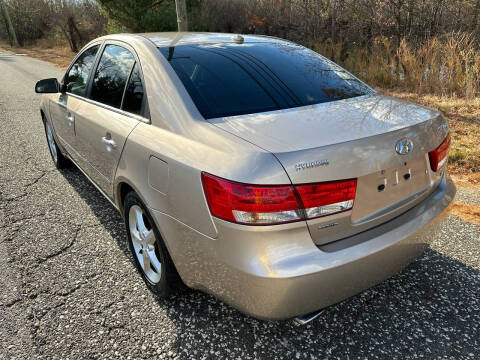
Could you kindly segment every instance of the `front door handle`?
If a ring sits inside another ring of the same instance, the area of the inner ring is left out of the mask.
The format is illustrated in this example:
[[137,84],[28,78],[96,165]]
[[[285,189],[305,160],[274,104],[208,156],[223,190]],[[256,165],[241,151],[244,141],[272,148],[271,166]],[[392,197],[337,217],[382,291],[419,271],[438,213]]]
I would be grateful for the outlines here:
[[102,137],[102,141],[106,144],[106,147],[107,151],[110,151],[117,146],[117,143],[112,139],[110,134],[106,134],[108,135],[104,137]]
[[75,120],[74,116],[69,113],[68,113],[66,117],[67,121],[68,121],[68,125],[71,126],[74,124]]

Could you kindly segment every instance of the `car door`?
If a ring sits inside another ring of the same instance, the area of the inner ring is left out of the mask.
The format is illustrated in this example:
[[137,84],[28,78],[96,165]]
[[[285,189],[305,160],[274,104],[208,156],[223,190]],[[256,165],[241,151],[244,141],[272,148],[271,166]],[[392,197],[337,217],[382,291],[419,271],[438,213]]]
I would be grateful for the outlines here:
[[86,163],[83,168],[92,179],[108,196],[113,197],[113,182],[117,166],[127,137],[140,121],[148,121],[143,117],[145,106],[144,87],[139,63],[132,49],[122,42],[107,42],[104,46],[101,57],[97,61],[96,67],[89,90],[89,101],[85,101],[75,109],[75,128],[76,132],[75,151],[79,153]]
[[89,47],[79,54],[70,67],[64,77],[63,82],[65,91],[58,94],[54,94],[50,103],[50,116],[56,134],[63,146],[74,159],[76,157],[72,150],[75,139],[75,119],[72,112],[78,105],[79,101],[87,95],[87,86],[89,82],[90,73],[94,65],[96,57],[100,47],[101,43],[97,43]]

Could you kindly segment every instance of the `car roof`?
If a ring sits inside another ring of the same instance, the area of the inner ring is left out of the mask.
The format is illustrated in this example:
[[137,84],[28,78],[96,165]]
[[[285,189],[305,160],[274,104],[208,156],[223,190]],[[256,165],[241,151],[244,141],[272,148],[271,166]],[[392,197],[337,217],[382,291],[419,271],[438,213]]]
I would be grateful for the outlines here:
[[285,42],[287,41],[277,38],[260,35],[249,35],[225,33],[212,33],[190,32],[160,32],[156,33],[151,33],[135,34],[146,38],[153,42],[158,47],[164,47],[182,45],[201,44],[224,43],[236,43],[240,42],[245,43],[274,42]]

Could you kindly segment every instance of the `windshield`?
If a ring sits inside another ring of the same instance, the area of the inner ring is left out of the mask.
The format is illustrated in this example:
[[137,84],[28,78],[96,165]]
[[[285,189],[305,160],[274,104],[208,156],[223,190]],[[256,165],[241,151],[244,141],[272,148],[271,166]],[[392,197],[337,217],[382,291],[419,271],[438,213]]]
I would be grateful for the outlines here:
[[173,47],[164,47],[158,48],[174,69],[200,112],[206,119],[270,111],[333,101],[371,94],[373,90],[342,68],[315,52],[296,44],[284,42],[269,43],[261,42],[239,44],[233,43],[181,45]]

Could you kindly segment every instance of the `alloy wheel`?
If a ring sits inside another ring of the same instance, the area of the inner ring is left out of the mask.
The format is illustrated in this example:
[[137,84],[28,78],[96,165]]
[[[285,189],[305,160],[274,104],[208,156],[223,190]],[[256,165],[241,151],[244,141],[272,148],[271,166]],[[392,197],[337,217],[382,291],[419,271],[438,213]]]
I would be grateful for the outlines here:
[[153,228],[149,223],[142,208],[137,205],[133,205],[129,211],[129,228],[133,247],[135,255],[144,274],[151,283],[156,284],[160,281],[161,277],[162,266],[158,254],[157,243]]

